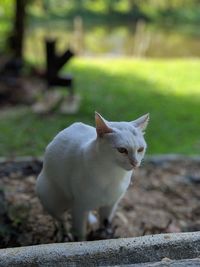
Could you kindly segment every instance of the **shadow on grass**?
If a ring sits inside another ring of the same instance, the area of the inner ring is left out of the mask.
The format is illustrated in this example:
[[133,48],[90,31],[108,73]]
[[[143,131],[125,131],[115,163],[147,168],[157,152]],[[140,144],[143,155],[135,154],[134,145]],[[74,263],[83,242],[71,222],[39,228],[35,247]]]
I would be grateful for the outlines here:
[[94,111],[96,110],[109,120],[133,120],[139,116],[144,114],[150,112],[151,119],[147,132],[146,137],[149,147],[148,154],[161,153],[176,153],[195,154],[199,153],[200,143],[200,125],[199,121],[200,115],[200,97],[189,96],[177,96],[169,91],[169,85],[159,85],[137,75],[123,72],[122,74],[109,72],[96,66],[75,65],[70,68],[74,74],[76,82],[76,88],[82,98],[82,103],[78,114],[72,116],[56,114],[41,117],[30,112],[21,113],[10,116],[8,115],[1,118],[0,125],[1,130],[0,135],[1,142],[0,147],[2,155],[41,155],[49,141],[62,129],[76,121],[80,121],[94,125]]

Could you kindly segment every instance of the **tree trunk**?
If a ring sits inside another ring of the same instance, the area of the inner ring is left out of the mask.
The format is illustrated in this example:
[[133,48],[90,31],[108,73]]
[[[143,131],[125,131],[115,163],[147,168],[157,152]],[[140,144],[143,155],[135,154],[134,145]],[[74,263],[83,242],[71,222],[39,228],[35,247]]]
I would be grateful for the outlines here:
[[16,0],[15,3],[15,14],[13,32],[13,39],[11,43],[11,48],[13,52],[15,58],[21,60],[22,62],[23,58],[23,50],[25,23],[25,19],[26,13],[25,11],[27,2],[29,1],[25,0]]

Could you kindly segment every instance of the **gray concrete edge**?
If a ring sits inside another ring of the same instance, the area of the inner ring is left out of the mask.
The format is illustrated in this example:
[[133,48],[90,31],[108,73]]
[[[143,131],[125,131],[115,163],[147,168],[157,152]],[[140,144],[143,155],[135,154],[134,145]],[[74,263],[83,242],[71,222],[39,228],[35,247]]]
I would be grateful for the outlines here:
[[47,244],[24,247],[10,248],[0,250],[0,266],[4,267],[11,266],[73,266],[106,266],[123,265],[152,262],[156,262],[160,261],[164,258],[168,258],[172,260],[188,259],[192,259],[200,256],[200,232],[194,232],[190,233],[163,234],[131,238],[124,238],[99,241],[82,242],[62,243]]
[[165,258],[162,261],[149,263],[145,263],[122,265],[117,265],[114,267],[199,267],[200,265],[200,258],[189,259],[179,260],[172,260]]
[[[144,159],[144,161],[148,162],[152,162],[173,161],[184,161],[191,160],[195,161],[200,162],[200,155],[192,155],[174,154],[163,154],[149,155],[147,154]],[[43,161],[43,156],[19,156],[17,157],[0,157],[0,165],[1,163],[12,162],[28,162],[36,160]]]

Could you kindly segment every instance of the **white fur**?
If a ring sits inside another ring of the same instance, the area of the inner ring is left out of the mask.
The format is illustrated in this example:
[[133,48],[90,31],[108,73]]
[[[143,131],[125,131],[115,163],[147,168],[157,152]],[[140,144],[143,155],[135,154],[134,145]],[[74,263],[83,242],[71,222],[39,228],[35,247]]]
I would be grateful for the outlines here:
[[[146,145],[143,137],[142,130],[144,130],[144,122],[148,120],[147,116],[142,120],[141,124],[134,125],[134,122],[108,122],[96,112],[96,129],[83,123],[75,123],[58,134],[47,147],[45,152],[43,168],[37,180],[36,190],[41,201],[46,210],[54,217],[60,220],[65,210],[70,210],[72,214],[72,229],[79,239],[84,239],[86,234],[86,223],[88,212],[95,209],[99,209],[101,224],[106,219],[111,221],[118,202],[126,191],[129,185],[133,170],[131,163],[133,160],[138,167],[145,153]],[[116,149],[120,147],[126,147],[129,155],[124,155]],[[137,153],[137,149],[142,146],[145,150],[141,153]]]

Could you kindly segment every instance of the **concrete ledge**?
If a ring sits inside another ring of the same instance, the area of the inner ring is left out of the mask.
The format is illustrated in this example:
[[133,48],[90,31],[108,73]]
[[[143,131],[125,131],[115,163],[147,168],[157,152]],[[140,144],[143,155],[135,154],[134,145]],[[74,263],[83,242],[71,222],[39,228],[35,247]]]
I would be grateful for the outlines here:
[[43,160],[43,156],[36,156],[38,157],[30,156],[23,156],[19,157],[0,157],[0,164],[4,164],[10,162],[14,162],[18,163],[23,162],[29,162],[37,160],[42,162]]
[[164,259],[161,261],[153,263],[145,263],[138,264],[124,265],[119,267],[199,267],[200,265],[200,258],[196,258],[194,259],[176,260],[172,260]]
[[[77,266],[106,266],[119,265],[146,266],[155,266],[153,265],[141,265],[141,263],[155,263],[161,261],[164,257],[173,260],[193,259],[200,256],[200,232],[195,232],[191,233],[165,234],[150,236],[146,236],[134,238],[127,238],[99,241],[85,242],[65,243],[41,245],[35,246],[1,249],[0,252],[0,267],[15,266]],[[168,266],[165,261],[165,265],[159,265],[162,266]]]
[[145,161],[148,162],[163,162],[167,161],[171,162],[184,161],[189,161],[200,162],[200,156],[198,155],[190,155],[174,154],[158,154],[156,155],[149,155],[145,156]]
[[[144,161],[149,162],[153,161],[152,162],[156,161],[160,162],[165,161],[172,161],[170,162],[177,161],[185,161],[189,160],[190,161],[200,162],[200,155],[191,155],[173,154],[158,154],[156,155],[146,155]],[[8,162],[28,162],[36,160],[43,162],[43,156],[36,156],[38,157],[30,156],[23,156],[19,157],[0,157],[0,164],[2,164]]]

